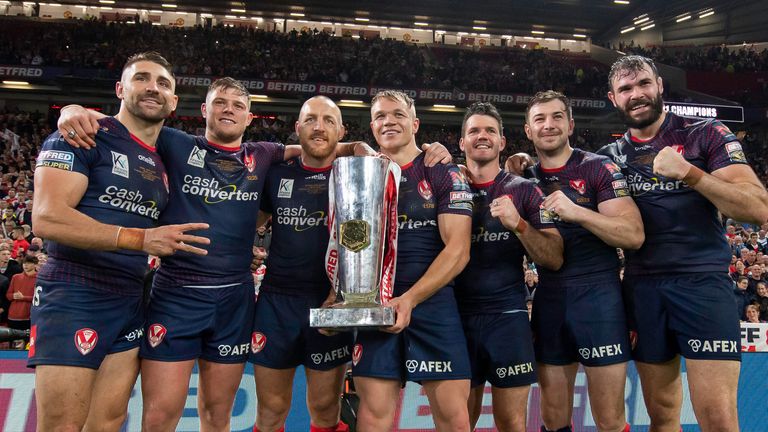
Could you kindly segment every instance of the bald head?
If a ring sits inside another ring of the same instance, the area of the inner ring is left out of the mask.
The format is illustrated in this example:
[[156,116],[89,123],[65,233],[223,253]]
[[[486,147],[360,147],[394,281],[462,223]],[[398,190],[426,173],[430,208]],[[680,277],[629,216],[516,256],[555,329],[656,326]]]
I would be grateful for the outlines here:
[[325,96],[316,96],[309,99],[303,104],[295,128],[304,157],[310,157],[325,161],[335,153],[337,143],[344,135],[345,131],[340,110],[333,100]]

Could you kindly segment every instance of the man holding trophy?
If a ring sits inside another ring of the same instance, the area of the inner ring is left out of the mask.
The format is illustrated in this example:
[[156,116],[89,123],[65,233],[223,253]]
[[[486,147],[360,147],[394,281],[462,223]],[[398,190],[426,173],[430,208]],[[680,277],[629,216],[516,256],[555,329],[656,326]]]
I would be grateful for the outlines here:
[[[297,366],[304,365],[307,381],[307,403],[311,418],[310,432],[337,432],[350,430],[339,418],[342,380],[351,356],[353,333],[347,332],[323,336],[310,327],[308,309],[321,306],[326,308],[336,302],[336,291],[329,282],[323,262],[325,247],[329,241],[328,223],[329,182],[340,165],[353,168],[350,178],[342,179],[345,184],[359,183],[361,187],[343,196],[365,207],[370,207],[375,200],[366,192],[380,190],[384,187],[384,178],[377,183],[369,166],[388,166],[389,160],[373,157],[341,158],[335,162],[337,144],[345,133],[340,110],[332,100],[324,96],[317,96],[307,100],[302,107],[295,127],[301,146],[301,155],[272,167],[266,180],[262,205],[261,223],[271,214],[273,223],[273,239],[267,272],[261,287],[256,308],[251,360],[254,366],[258,403],[256,430],[267,432],[282,430],[290,408],[293,377]],[[451,159],[443,145],[428,146],[428,165]],[[355,311],[350,307],[337,307],[332,309],[312,309],[326,313]],[[354,234],[346,230],[343,243],[347,247]],[[373,269],[360,267],[361,272],[375,273]],[[368,218],[371,225],[383,219]],[[345,296],[345,303],[351,303],[351,296]]]
[[[353,351],[353,373],[360,404],[357,420],[358,429],[368,431],[392,431],[397,401],[402,383],[407,380],[420,382],[426,391],[437,430],[469,430],[467,407],[470,371],[466,344],[452,288],[452,279],[467,265],[470,245],[472,198],[466,179],[455,165],[439,165],[428,169],[414,138],[419,126],[412,98],[398,91],[383,91],[374,96],[371,109],[373,134],[383,154],[399,165],[402,172],[397,208],[397,269],[392,293],[388,292],[387,258],[384,252],[381,298],[394,313],[394,324],[379,331],[359,331]],[[352,250],[365,246],[370,221],[351,220],[351,224],[340,219],[339,250]],[[359,319],[376,319],[374,310]],[[331,249],[326,262],[334,260]],[[389,213],[382,211],[382,219]],[[381,312],[384,320],[389,316]]]

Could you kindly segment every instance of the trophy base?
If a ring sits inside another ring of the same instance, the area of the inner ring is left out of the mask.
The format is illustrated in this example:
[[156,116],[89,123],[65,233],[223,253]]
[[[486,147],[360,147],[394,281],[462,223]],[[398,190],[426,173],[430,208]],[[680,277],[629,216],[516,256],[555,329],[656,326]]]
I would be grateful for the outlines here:
[[338,330],[352,330],[355,328],[370,328],[387,327],[395,324],[395,316],[394,309],[390,307],[373,306],[371,307],[355,307],[323,308],[314,308],[310,309],[310,327],[317,328],[326,328]]

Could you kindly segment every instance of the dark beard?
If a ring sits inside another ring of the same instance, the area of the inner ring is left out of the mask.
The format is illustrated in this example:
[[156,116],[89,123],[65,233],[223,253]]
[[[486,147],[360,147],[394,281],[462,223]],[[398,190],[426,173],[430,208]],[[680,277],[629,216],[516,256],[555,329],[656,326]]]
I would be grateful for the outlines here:
[[650,110],[647,117],[642,119],[636,119],[631,116],[628,111],[631,107],[626,110],[617,107],[618,114],[621,119],[629,128],[636,129],[642,129],[652,124],[659,119],[663,111],[663,102],[660,94],[658,96],[650,101]]

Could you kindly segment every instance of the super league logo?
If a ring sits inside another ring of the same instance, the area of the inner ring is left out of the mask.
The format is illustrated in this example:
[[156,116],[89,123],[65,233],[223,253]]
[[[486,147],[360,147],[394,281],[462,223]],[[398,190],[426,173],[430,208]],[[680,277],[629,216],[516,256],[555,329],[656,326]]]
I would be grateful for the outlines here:
[[74,341],[77,349],[82,355],[86,355],[91,352],[96,345],[98,341],[98,335],[96,331],[92,329],[88,328],[84,328],[79,330],[75,334]]
[[408,371],[408,372],[412,373],[416,372],[418,366],[418,362],[415,360],[407,360],[405,365]]
[[266,343],[267,339],[265,335],[259,332],[253,332],[251,340],[251,349],[254,354],[260,352],[264,347]]
[[150,345],[152,348],[156,348],[162,341],[167,333],[167,329],[163,325],[159,324],[152,324],[149,328],[147,337]]
[[353,365],[356,366],[361,358],[363,349],[361,344],[356,344],[353,349],[353,356],[352,361],[353,359]]

